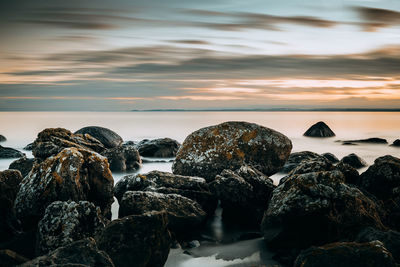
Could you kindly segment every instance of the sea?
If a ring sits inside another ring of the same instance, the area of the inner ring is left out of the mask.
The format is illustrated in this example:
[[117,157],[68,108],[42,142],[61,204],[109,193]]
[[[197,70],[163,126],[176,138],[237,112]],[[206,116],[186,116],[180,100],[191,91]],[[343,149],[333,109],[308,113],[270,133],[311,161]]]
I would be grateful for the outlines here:
[[[100,126],[108,128],[116,132],[126,141],[136,141],[167,137],[183,142],[190,133],[203,127],[214,125],[228,121],[244,121],[258,124],[278,131],[290,138],[293,144],[292,152],[309,151],[320,153],[331,152],[340,159],[351,153],[355,153],[371,165],[376,158],[386,155],[400,157],[400,148],[388,145],[400,137],[400,112],[346,112],[268,111],[263,112],[243,111],[233,112],[217,111],[187,112],[169,111],[162,112],[0,112],[0,133],[8,139],[0,145],[17,149],[25,153],[28,157],[32,157],[31,152],[22,149],[28,144],[34,141],[38,133],[45,128],[63,127],[73,132],[85,126]],[[261,237],[249,240],[234,242],[209,243],[193,249],[188,253],[179,248],[172,250],[165,266],[187,267],[210,266],[253,266],[257,264],[276,264],[271,258],[271,253],[265,250]],[[124,175],[135,173],[146,173],[153,170],[171,171],[172,162],[168,159],[164,162],[157,162],[161,159],[148,159],[138,171],[126,173],[113,173],[114,181],[118,182]],[[335,132],[336,136],[331,138],[312,138],[303,136],[304,132],[313,124],[319,121],[324,121]],[[365,139],[365,138],[377,137],[386,139],[389,144],[370,144],[342,145],[341,140]],[[220,214],[216,214],[212,226],[212,232],[223,239],[224,229],[220,219]],[[0,170],[5,170],[14,159],[0,159]],[[277,183],[284,174],[278,173],[270,177]],[[113,219],[117,216],[118,205],[115,201],[113,208]],[[368,168],[359,169],[360,174]]]

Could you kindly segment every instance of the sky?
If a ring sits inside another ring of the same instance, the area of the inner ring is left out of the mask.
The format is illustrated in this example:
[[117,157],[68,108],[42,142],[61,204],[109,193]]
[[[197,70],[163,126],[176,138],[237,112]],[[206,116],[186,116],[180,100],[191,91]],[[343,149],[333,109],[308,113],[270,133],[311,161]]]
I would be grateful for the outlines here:
[[297,108],[400,108],[400,0],[394,0],[201,0],[68,0],[0,0],[0,111],[119,111],[157,109]]

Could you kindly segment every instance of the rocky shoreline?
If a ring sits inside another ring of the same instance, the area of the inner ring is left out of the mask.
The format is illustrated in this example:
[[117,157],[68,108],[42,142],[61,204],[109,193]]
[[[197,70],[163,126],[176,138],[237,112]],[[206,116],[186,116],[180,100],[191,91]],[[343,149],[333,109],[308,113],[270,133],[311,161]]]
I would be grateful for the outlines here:
[[[340,159],[330,153],[321,155],[310,151],[291,153],[292,141],[280,132],[255,124],[244,122],[226,122],[221,124],[200,129],[190,134],[182,144],[170,138],[126,142],[112,130],[95,126],[84,127],[74,133],[62,128],[45,128],[30,145],[34,159],[29,159],[7,147],[4,156],[20,158],[10,165],[10,170],[0,172],[0,266],[164,266],[171,248],[197,248],[205,239],[204,230],[218,209],[222,209],[222,223],[245,233],[239,240],[263,237],[263,246],[274,254],[272,258],[282,266],[400,266],[400,159],[389,155],[378,158],[362,175],[357,169],[366,166],[366,162],[354,153]],[[136,170],[142,166],[142,157],[173,158],[172,173],[155,171],[145,174],[127,175],[114,185],[112,171]],[[318,122],[304,134],[309,137],[328,138],[336,135],[324,122]],[[115,197],[119,204],[118,219],[111,221],[111,206]],[[276,186],[269,176],[279,171],[287,173]],[[349,140],[350,143],[367,143],[371,140]],[[387,144],[381,140],[371,139],[374,143]]]

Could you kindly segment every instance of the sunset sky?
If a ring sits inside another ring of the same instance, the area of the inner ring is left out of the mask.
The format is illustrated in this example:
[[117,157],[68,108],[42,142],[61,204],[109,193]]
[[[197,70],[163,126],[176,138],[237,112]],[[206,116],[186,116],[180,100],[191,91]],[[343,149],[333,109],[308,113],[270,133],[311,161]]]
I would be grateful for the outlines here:
[[0,0],[0,110],[45,110],[120,111],[136,109],[279,108],[400,108],[400,0],[319,0],[288,0],[284,1],[268,0],[112,0],[64,0]]

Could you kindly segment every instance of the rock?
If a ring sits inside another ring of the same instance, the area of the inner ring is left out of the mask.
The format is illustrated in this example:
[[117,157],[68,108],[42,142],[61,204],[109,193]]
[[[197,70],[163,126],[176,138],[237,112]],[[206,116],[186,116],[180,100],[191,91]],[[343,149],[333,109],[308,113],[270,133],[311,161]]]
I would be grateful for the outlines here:
[[31,144],[26,145],[23,149],[28,151],[32,151],[33,147],[33,143],[29,143]]
[[339,160],[334,154],[327,152],[329,153],[325,153],[321,155],[324,156],[327,160],[331,162],[332,164],[340,162],[339,161]]
[[121,146],[109,149],[107,149],[102,155],[106,156],[109,162],[111,171],[125,171],[136,170],[141,167],[142,162],[138,151],[132,146]]
[[39,133],[36,139],[33,144],[32,152],[35,157],[43,160],[51,156],[57,155],[59,153],[65,148],[74,147],[80,149],[84,149],[94,151],[99,153],[103,152],[105,148],[101,142],[87,134],[73,134],[68,130],[61,128],[47,128]]
[[4,267],[15,266],[23,263],[28,261],[30,260],[20,255],[13,251],[7,249],[5,250],[0,250],[0,267]]
[[7,139],[5,136],[1,135],[0,136],[0,142],[5,142]]
[[323,172],[314,172],[294,175],[275,189],[261,225],[266,243],[271,249],[285,251],[304,249],[312,245],[320,245],[341,240],[351,240],[364,227],[371,226],[380,229],[384,228],[378,212],[379,206],[355,187],[345,184],[345,177],[339,170]]
[[359,172],[353,167],[348,164],[341,162],[335,166],[336,169],[342,172],[345,178],[345,182],[349,184],[357,185],[359,180]]
[[179,236],[186,236],[188,231],[192,233],[202,225],[206,218],[206,214],[198,203],[188,198],[175,194],[165,194],[153,192],[131,191],[126,191],[120,203],[119,214],[119,218],[120,218],[130,215],[139,215],[151,211],[166,211],[168,216],[169,226],[168,224],[169,229]]
[[143,140],[137,144],[137,148],[141,156],[148,157],[157,157],[162,158],[171,157],[175,157],[178,150],[180,146],[180,143],[173,139],[167,138],[159,138],[161,139],[146,140],[148,139]]
[[0,250],[9,250],[13,251],[26,258],[32,259],[32,258],[36,257],[35,249],[36,243],[36,236],[37,232],[36,229],[27,232],[17,231],[15,233],[12,237],[8,238],[4,242],[0,243]]
[[116,197],[120,203],[123,195],[127,191],[152,191],[167,194],[177,194],[191,199],[199,203],[207,214],[211,216],[214,215],[214,212],[217,205],[217,200],[210,191],[207,183],[204,178],[187,176],[176,175],[171,173],[158,171],[153,171],[146,174],[129,175],[125,176],[115,185],[114,190],[115,197]]
[[379,144],[386,144],[388,143],[386,139],[378,138],[370,138],[366,139],[361,139],[353,140],[349,140],[341,141],[344,143],[362,143]]
[[27,158],[24,156],[19,159],[14,161],[9,165],[9,169],[13,169],[18,170],[20,171],[23,177],[24,177],[29,173],[33,166],[35,160],[32,158]]
[[93,137],[100,141],[106,148],[114,148],[122,145],[123,141],[123,140],[118,134],[111,130],[110,129],[98,126],[90,126],[82,128],[75,132],[75,134],[81,134],[85,135],[88,134]]
[[100,248],[108,253],[117,267],[162,267],[166,261],[170,250],[170,242],[171,238],[167,228],[168,218],[165,212],[149,212],[139,215],[133,215],[112,221],[96,239]]
[[351,166],[357,169],[360,168],[367,166],[367,163],[362,159],[360,157],[353,153],[350,154],[342,158],[341,161],[342,162]]
[[4,147],[0,145],[0,159],[11,158],[19,158],[25,156],[25,154],[15,149],[7,147]]
[[391,146],[400,147],[400,139],[396,139]]
[[258,228],[262,219],[264,211],[267,208],[270,198],[275,187],[272,180],[248,166],[242,166],[239,170],[235,171],[228,170],[224,170],[221,175],[217,175],[215,180],[209,184],[211,190],[221,202],[221,206],[223,210],[222,216],[225,223],[236,224],[244,224]]
[[105,227],[106,222],[102,217],[99,208],[94,206],[94,204],[87,201],[79,201],[78,203],[71,201],[65,202],[59,201],[55,201],[46,208],[45,214],[38,225],[38,236],[36,250],[38,255],[42,255],[58,248],[69,244],[75,241],[88,237],[93,237]]
[[179,150],[172,167],[173,173],[182,175],[197,176],[203,177],[208,181],[212,180],[225,169],[229,169],[234,170],[239,168],[243,165],[250,165],[257,169],[266,175],[272,175],[281,169],[289,156],[292,146],[291,141],[284,135],[271,129],[255,124],[244,122],[226,122],[218,125],[203,128],[192,133],[186,138]]
[[61,247],[45,255],[34,259],[19,266],[21,267],[54,266],[94,266],[111,267],[115,266],[110,258],[105,252],[98,249],[95,240],[92,238],[86,238],[81,240],[71,243],[63,247]]
[[335,133],[330,129],[328,125],[321,121],[311,126],[304,134],[304,136],[313,137],[331,137],[335,136]]
[[301,163],[305,161],[314,160],[322,160],[325,158],[324,157],[316,153],[309,151],[300,151],[302,152],[297,152],[291,153],[287,161],[283,167],[281,171],[281,172],[288,173],[295,168]]
[[122,146],[132,146],[136,147],[138,143],[139,142],[131,141],[127,141],[123,142]]
[[343,142],[342,145],[358,145],[350,142]]
[[396,264],[392,256],[383,245],[381,242],[377,241],[366,243],[342,242],[329,244],[319,247],[312,247],[303,251],[297,258],[294,264],[294,267],[318,267],[322,266],[331,267],[335,267],[339,266],[344,267],[359,267],[372,266],[391,267],[395,267]]
[[35,164],[31,172],[23,180],[15,202],[15,209],[17,217],[21,222],[26,230],[36,226],[37,222],[43,217],[46,207],[54,201],[66,201],[70,200],[75,201],[86,200],[92,202],[102,210],[102,214],[107,218],[111,218],[111,205],[113,201],[113,178],[109,169],[107,159],[97,153],[92,151],[74,148],[66,148],[55,156],[51,157],[40,163]]

